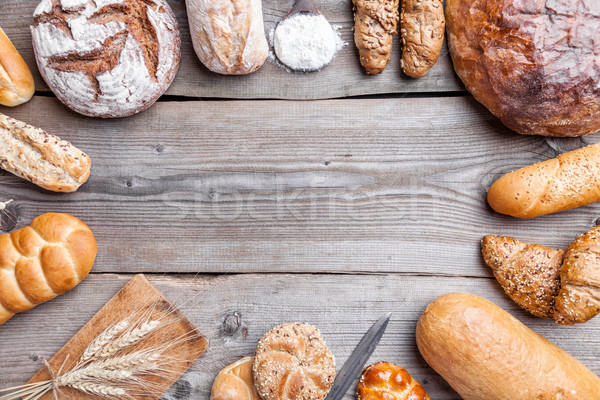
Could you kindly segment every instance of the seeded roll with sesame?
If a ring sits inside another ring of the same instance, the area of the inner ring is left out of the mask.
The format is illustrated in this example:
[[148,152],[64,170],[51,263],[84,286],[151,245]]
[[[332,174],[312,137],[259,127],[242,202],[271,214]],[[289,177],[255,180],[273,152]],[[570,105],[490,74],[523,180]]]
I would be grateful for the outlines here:
[[253,376],[255,388],[262,400],[323,400],[327,395],[335,379],[336,367],[334,358],[318,329],[308,323],[287,323],[273,328],[262,337],[258,343],[253,368]]
[[390,60],[392,51],[393,35],[397,34],[397,24],[399,17],[399,0],[353,0],[354,8],[355,30],[354,36],[355,44],[359,51],[360,61],[367,74],[380,74],[384,69]]

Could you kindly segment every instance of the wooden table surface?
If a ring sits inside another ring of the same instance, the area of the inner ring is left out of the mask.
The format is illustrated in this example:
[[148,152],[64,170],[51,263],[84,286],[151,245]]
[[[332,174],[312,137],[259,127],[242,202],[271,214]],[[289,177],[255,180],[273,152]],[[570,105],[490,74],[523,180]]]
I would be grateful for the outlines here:
[[[183,39],[181,68],[170,90],[149,110],[125,119],[105,120],[82,117],[63,106],[48,89],[35,68],[29,28],[36,1],[1,0],[0,24],[29,64],[36,78],[37,93],[31,102],[13,109],[0,107],[0,111],[59,135],[90,155],[94,165],[89,181],[75,194],[59,194],[46,191],[0,170],[0,200],[12,198],[22,228],[38,215],[50,211],[73,213],[91,226],[100,249],[92,274],[73,291],[14,318],[0,328],[0,388],[23,384],[42,366],[42,357],[51,358],[135,273],[144,272],[212,340],[208,351],[164,397],[169,400],[208,399],[212,381],[221,367],[252,353],[258,339],[274,325],[294,321],[309,322],[319,327],[341,366],[370,325],[382,314],[392,310],[392,320],[371,361],[387,360],[404,366],[421,382],[434,400],[460,398],[420,357],[414,339],[415,323],[428,302],[445,293],[456,291],[475,293],[493,301],[600,374],[600,318],[575,327],[563,327],[527,315],[506,297],[480,256],[479,243],[484,234],[501,234],[564,249],[577,236],[595,224],[600,214],[599,204],[531,220],[519,220],[493,213],[485,201],[486,188],[499,176],[512,170],[600,140],[599,134],[567,140],[520,136],[510,131],[466,93],[453,71],[446,47],[437,65],[425,78],[413,81],[400,73],[398,39],[392,61],[380,77],[363,74],[352,41],[351,0],[322,0],[317,3],[348,44],[321,73],[291,74],[270,60],[254,75],[242,77],[217,76],[205,69],[195,56],[190,42],[184,0],[169,0],[178,17]],[[291,6],[292,0],[264,0],[265,30],[270,31]]]

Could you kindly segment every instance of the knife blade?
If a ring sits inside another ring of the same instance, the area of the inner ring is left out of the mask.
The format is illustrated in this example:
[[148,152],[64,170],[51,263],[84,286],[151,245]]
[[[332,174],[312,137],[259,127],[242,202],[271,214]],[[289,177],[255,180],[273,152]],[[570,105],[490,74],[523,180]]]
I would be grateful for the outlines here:
[[389,312],[376,321],[363,337],[336,377],[332,386],[325,400],[341,400],[354,380],[362,370],[363,366],[368,360],[378,344],[385,331],[391,316],[391,312]]

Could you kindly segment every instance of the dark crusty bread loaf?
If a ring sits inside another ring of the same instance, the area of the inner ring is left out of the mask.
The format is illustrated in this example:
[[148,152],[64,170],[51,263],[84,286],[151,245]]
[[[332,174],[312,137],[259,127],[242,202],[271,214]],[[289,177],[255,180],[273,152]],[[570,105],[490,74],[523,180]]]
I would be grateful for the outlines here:
[[154,103],[167,89],[176,75],[180,58],[180,34],[176,19],[166,0],[72,0],[67,2],[58,0],[42,0],[34,12],[34,24],[31,28],[36,59],[41,73],[48,85],[62,102],[75,111],[85,115],[99,117],[123,117],[142,111]]
[[447,0],[446,13],[449,47],[455,70],[469,91],[507,126],[518,133],[551,136],[579,136],[600,130],[600,43],[597,28],[600,24],[600,8],[598,1],[577,0],[565,1],[539,0]]

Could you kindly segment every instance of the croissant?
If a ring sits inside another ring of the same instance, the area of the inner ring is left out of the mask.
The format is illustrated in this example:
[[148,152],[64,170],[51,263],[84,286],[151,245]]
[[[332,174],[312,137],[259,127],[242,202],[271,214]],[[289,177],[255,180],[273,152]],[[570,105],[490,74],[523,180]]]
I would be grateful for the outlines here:
[[561,288],[556,300],[554,317],[556,322],[562,325],[570,325],[587,321],[600,312],[600,226],[596,226],[576,239],[567,249],[564,256],[561,274]]
[[357,400],[387,400],[391,399],[400,400],[430,400],[422,386],[403,368],[397,365],[386,362],[379,362],[369,366],[364,371],[357,386]]
[[554,314],[554,303],[560,289],[560,274],[564,251],[549,248],[535,244],[530,244],[508,237],[500,237],[492,235],[484,236],[481,246],[485,263],[492,268],[494,275],[508,296],[523,309],[540,318],[552,319]]
[[96,241],[89,227],[78,219],[68,214],[47,213],[35,218],[30,225],[7,234],[0,235],[0,325],[16,314],[30,309],[72,289],[87,276],[93,265],[97,251]]

